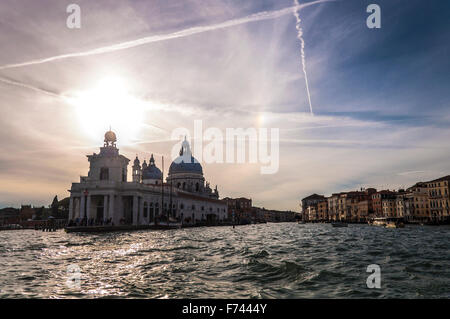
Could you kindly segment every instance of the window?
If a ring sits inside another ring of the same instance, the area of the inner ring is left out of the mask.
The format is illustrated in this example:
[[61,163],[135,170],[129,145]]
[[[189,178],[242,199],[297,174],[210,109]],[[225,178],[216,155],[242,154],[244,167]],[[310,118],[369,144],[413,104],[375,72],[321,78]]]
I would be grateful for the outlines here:
[[102,167],[100,170],[100,180],[109,180],[109,168],[105,167]]

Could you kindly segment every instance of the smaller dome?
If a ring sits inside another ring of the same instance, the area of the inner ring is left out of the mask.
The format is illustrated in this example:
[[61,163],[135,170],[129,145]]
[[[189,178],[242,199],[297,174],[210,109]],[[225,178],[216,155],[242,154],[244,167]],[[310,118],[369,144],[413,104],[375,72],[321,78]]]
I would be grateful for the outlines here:
[[105,133],[105,138],[104,142],[106,143],[111,142],[115,143],[117,141],[116,134],[112,131],[110,130]]
[[155,166],[150,165],[142,171],[142,176],[143,180],[154,179],[158,179],[159,181],[162,177],[162,173],[160,169]]
[[152,179],[152,180],[156,179],[160,180],[162,178],[162,174],[161,170],[157,167],[156,168],[155,161],[153,155],[152,153],[149,161],[149,165],[144,168],[143,167],[142,176],[143,180],[147,180]]
[[140,165],[140,162],[137,156],[136,157],[134,161],[134,165],[136,166]]

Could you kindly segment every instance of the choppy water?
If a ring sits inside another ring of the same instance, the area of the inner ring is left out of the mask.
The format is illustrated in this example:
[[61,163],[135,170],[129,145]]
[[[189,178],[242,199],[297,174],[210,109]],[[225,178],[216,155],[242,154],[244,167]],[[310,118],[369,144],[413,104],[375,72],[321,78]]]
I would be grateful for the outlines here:
[[[235,227],[216,227],[163,231],[144,231],[128,233],[92,234],[67,234],[62,231],[52,233],[30,230],[8,231],[0,232],[0,298],[69,298],[88,297],[169,298],[450,298],[450,227],[410,226],[403,229],[388,229],[363,225],[351,225],[347,228],[334,228],[327,224],[306,224],[286,223],[274,224],[270,223]],[[366,285],[368,264],[378,264],[381,268],[381,289],[369,289]],[[81,271],[80,287],[71,287],[66,284],[67,277],[74,275],[67,272],[68,265],[77,265]]]

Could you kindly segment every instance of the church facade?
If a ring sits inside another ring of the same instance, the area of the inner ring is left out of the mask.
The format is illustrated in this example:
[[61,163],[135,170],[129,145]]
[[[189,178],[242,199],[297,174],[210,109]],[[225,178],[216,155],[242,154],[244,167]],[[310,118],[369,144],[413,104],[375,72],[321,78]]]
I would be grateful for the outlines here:
[[205,180],[202,167],[192,155],[189,143],[185,140],[182,144],[179,157],[172,162],[165,183],[161,170],[156,166],[153,154],[147,164],[146,160],[141,164],[137,155],[132,166],[132,181],[127,181],[129,159],[119,153],[116,143],[117,139],[114,132],[108,131],[105,135],[104,143],[98,154],[87,155],[90,166],[88,176],[81,176],[79,183],[73,183],[70,190],[69,221],[78,224],[91,225],[95,224],[126,225],[142,225],[149,224],[164,220],[178,221],[188,225],[220,223],[227,218],[227,205],[225,201],[220,200],[217,186],[213,191]]

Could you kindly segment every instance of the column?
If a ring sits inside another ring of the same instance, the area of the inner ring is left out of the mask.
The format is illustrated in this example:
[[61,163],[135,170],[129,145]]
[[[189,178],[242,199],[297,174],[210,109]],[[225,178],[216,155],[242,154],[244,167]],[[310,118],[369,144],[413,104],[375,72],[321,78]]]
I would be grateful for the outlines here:
[[91,213],[91,195],[88,195],[87,197],[86,210],[86,214],[88,219],[92,218]]
[[133,225],[137,225],[138,211],[138,198],[137,196],[133,196],[133,208],[132,206],[133,212]]
[[107,210],[108,204],[108,195],[104,195],[103,208],[103,220],[109,219],[108,218],[108,208]]
[[69,218],[68,216],[69,222],[71,219],[72,221],[74,217],[73,214],[74,216],[73,205],[73,198],[71,195],[69,203]]
[[115,220],[114,211],[114,205],[115,199],[114,201],[115,197],[114,194],[110,194],[109,197],[109,211],[108,218],[112,218],[112,222],[113,221]]
[[80,214],[80,219],[83,219],[85,216],[85,208],[86,204],[85,202],[86,196],[82,195],[81,197]]
[[143,212],[144,210],[144,198],[142,197],[138,198],[140,199],[139,202],[140,202],[139,209],[139,224],[145,224],[145,220]]

